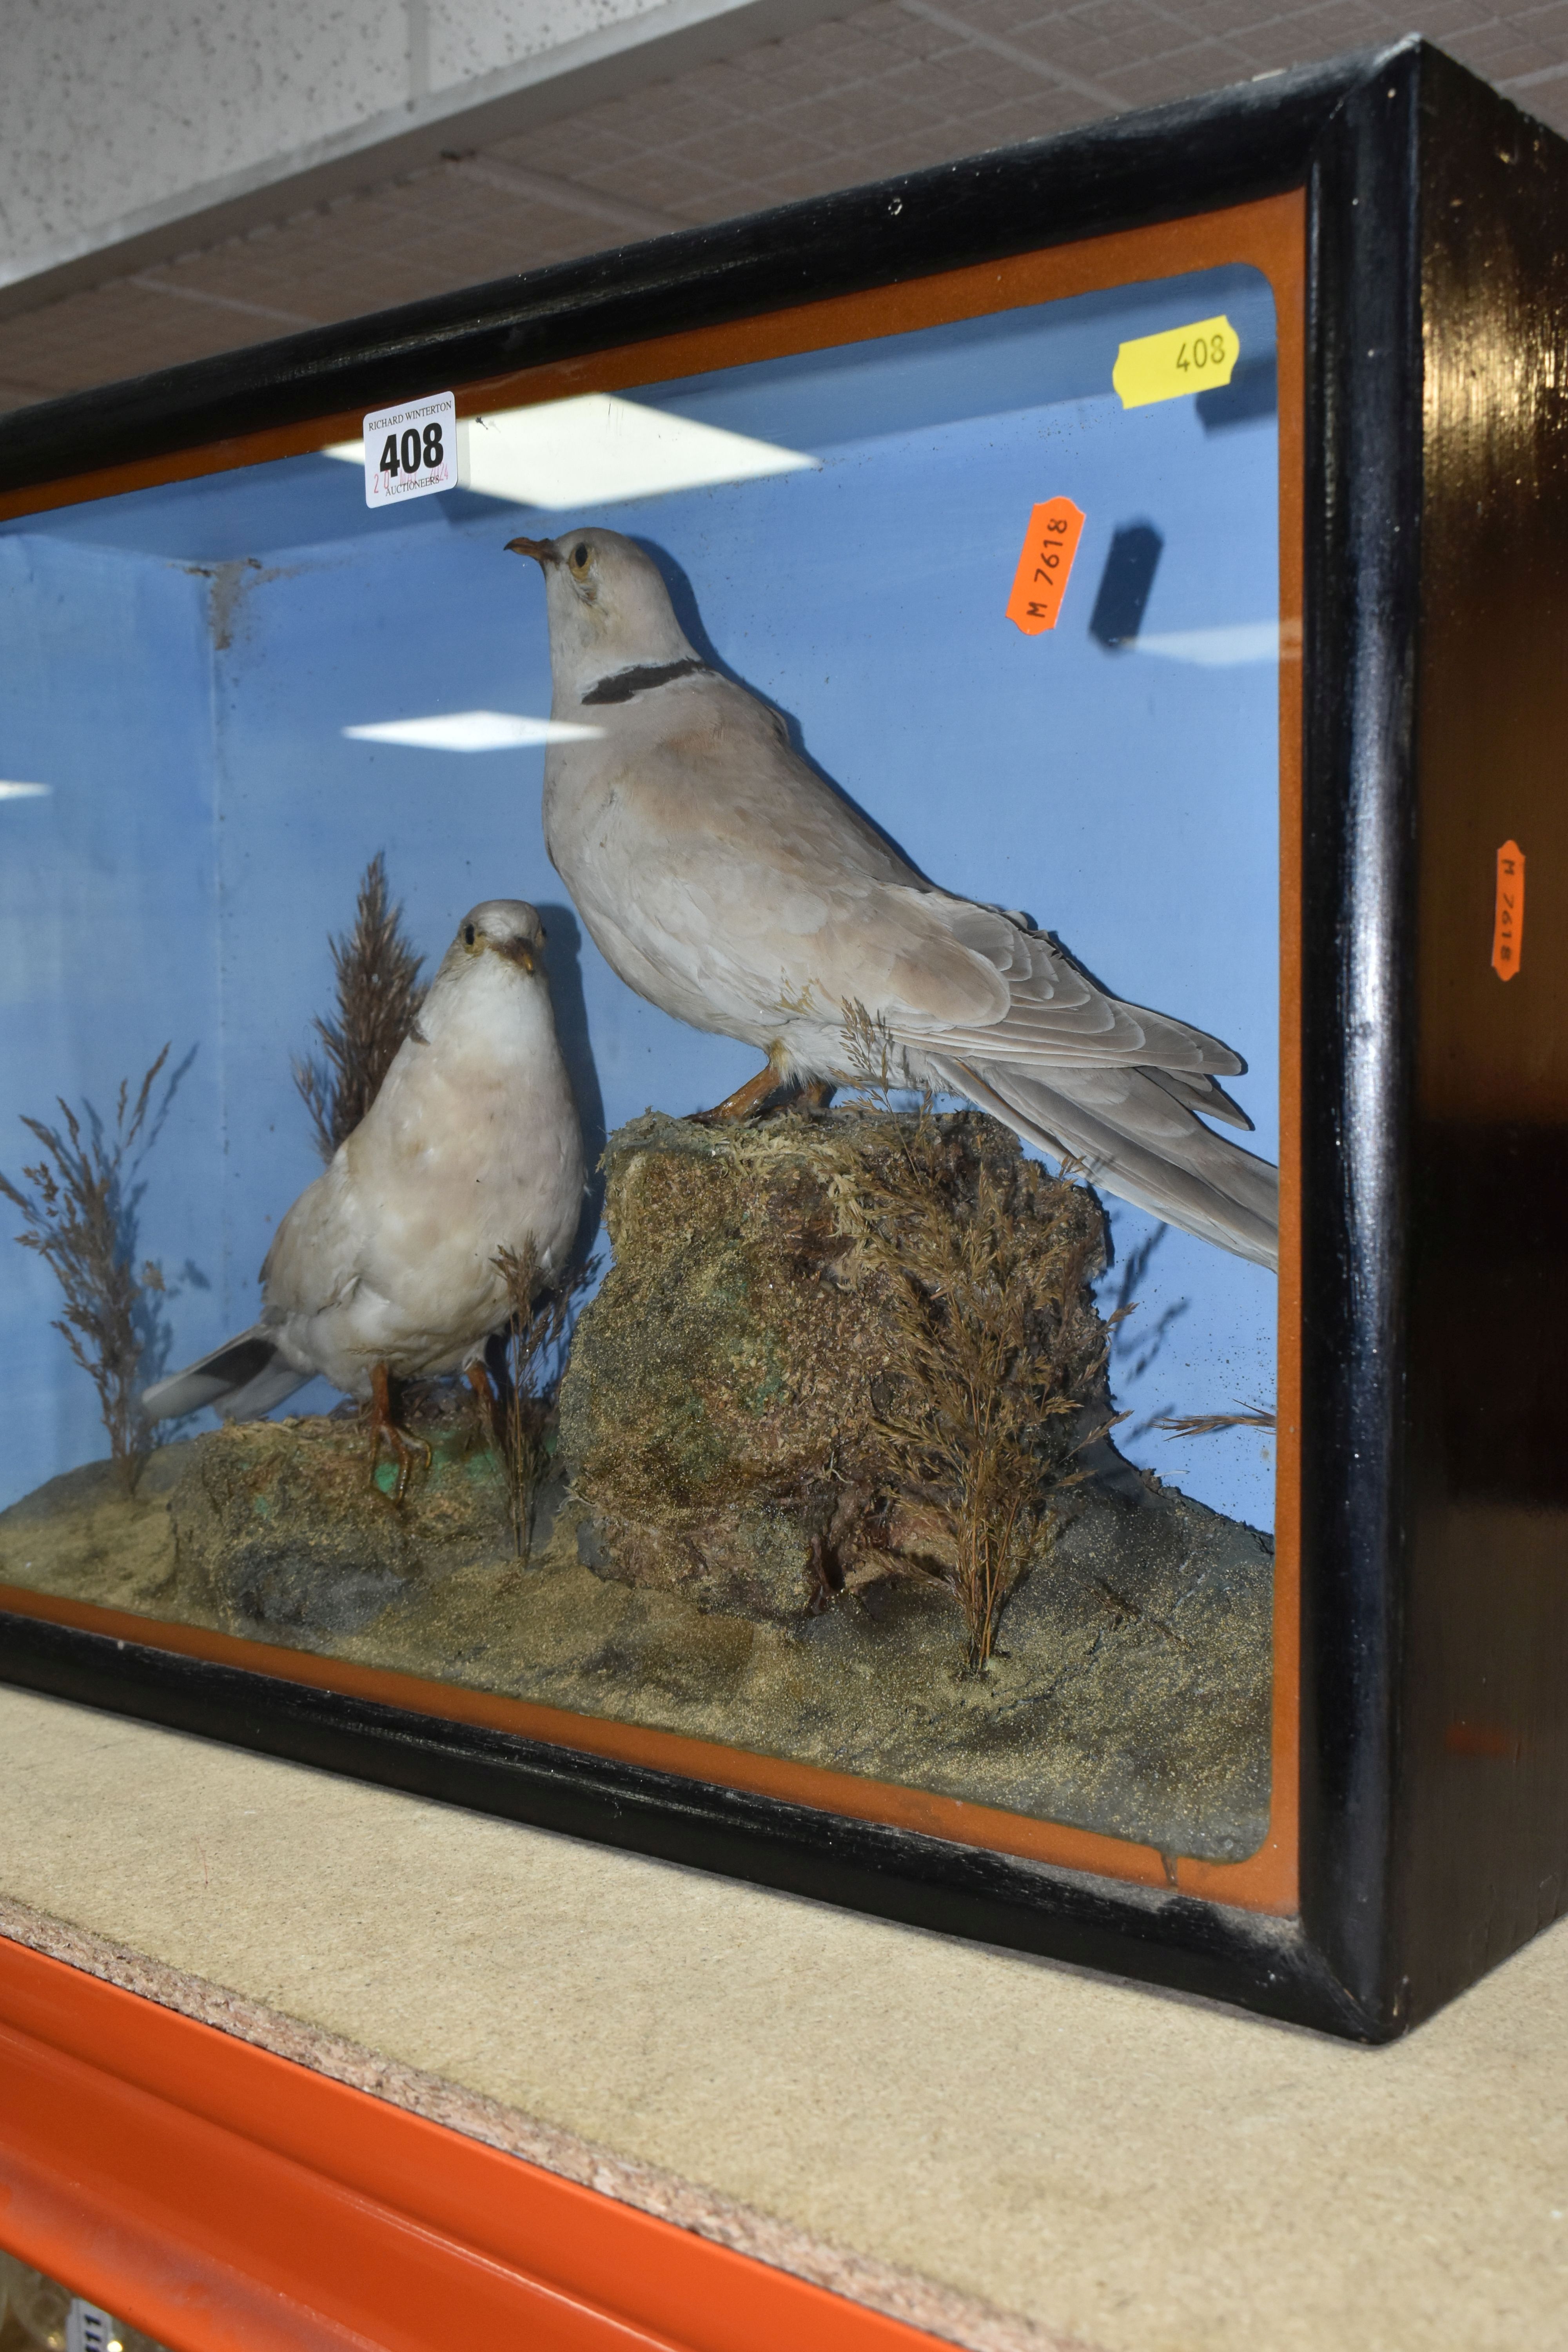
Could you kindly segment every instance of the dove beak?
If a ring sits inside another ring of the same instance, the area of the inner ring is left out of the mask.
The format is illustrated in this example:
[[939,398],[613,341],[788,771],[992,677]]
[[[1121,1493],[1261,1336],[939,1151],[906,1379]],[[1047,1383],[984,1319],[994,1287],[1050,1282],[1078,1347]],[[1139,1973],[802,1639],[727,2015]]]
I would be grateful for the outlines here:
[[562,561],[559,552],[553,542],[547,540],[535,540],[525,537],[518,537],[505,543],[505,551],[531,557],[539,562],[542,567]]
[[520,967],[524,973],[531,974],[535,971],[535,944],[523,938],[502,943],[496,943],[497,952]]

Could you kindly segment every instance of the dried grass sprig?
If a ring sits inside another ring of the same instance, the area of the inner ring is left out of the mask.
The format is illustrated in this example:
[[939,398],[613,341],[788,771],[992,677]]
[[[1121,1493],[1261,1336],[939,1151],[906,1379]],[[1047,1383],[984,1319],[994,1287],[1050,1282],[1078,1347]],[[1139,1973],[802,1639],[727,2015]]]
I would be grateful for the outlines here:
[[[1085,1186],[1052,1178],[1035,1161],[982,1158],[962,1212],[956,1213],[951,1143],[926,1092],[898,1129],[895,1148],[848,1160],[829,1185],[838,1220],[884,1280],[895,1381],[876,1426],[899,1486],[933,1512],[947,1534],[952,1561],[939,1568],[965,1617],[970,1666],[982,1670],[993,1654],[1001,1612],[1030,1557],[1055,1528],[1063,1495],[1088,1475],[1075,1464],[1085,1414],[1104,1400],[1108,1332],[1089,1286],[1103,1260],[1103,1228]],[[902,1056],[883,1024],[858,1004],[845,1007],[845,1053],[864,1107],[887,1112],[892,1091],[908,1081]],[[1101,1434],[1117,1418],[1104,1412],[1091,1434]]]
[[525,1565],[531,1552],[535,1496],[549,1464],[549,1431],[566,1347],[583,1294],[598,1271],[598,1259],[592,1259],[552,1279],[544,1276],[531,1243],[521,1253],[503,1248],[493,1260],[505,1283],[510,1314],[505,1338],[505,1384],[500,1400],[498,1436],[508,1488],[516,1554]]
[[[857,1107],[888,1115],[894,1110],[893,1096],[900,1091],[908,1091],[910,1084],[903,1053],[896,1044],[885,1018],[872,1015],[862,1001],[855,1000],[842,1003],[842,1034],[847,1066],[851,1075],[852,1089],[847,1100]],[[920,1090],[922,1105],[929,1114],[932,1098],[928,1088]]]
[[370,1109],[397,1051],[416,1025],[426,991],[418,984],[422,962],[402,931],[402,906],[390,904],[383,852],[370,860],[359,887],[353,929],[345,937],[329,939],[338,993],[335,1021],[317,1016],[313,1023],[326,1056],[294,1060],[295,1083],[311,1118],[321,1155],[327,1162]]
[[1196,1415],[1173,1415],[1157,1417],[1151,1425],[1163,1431],[1171,1438],[1204,1435],[1238,1427],[1250,1427],[1273,1432],[1277,1427],[1277,1415],[1273,1409],[1256,1404],[1248,1406],[1239,1404],[1234,1412]]
[[943,1172],[942,1135],[934,1121],[917,1114],[903,1149],[836,1188],[837,1212],[887,1282],[887,1317],[897,1378],[876,1426],[900,1488],[934,1512],[948,1537],[952,1561],[941,1567],[966,1622],[970,1665],[983,1669],[993,1654],[1000,1615],[1028,1559],[1053,1529],[1064,1495],[1086,1475],[1075,1463],[1085,1411],[1100,1399],[1106,1362],[1106,1335],[1088,1286],[1100,1256],[1099,1237],[1083,1215],[1079,1187],[1064,1187],[1031,1162],[980,1166],[968,1214],[952,1216]]
[[41,1149],[42,1158],[21,1171],[27,1192],[0,1172],[0,1193],[22,1213],[26,1229],[15,1238],[50,1266],[65,1297],[63,1316],[52,1324],[95,1386],[113,1458],[127,1493],[132,1493],[148,1455],[138,1402],[145,1300],[165,1289],[161,1269],[151,1261],[136,1271],[130,1233],[132,1205],[125,1194],[125,1162],[143,1131],[153,1087],[171,1050],[167,1043],[145,1075],[132,1103],[128,1080],[120,1084],[112,1132],[106,1132],[88,1108],[85,1123],[63,1098],[57,1098],[63,1124],[60,1129],[26,1116],[21,1120]]

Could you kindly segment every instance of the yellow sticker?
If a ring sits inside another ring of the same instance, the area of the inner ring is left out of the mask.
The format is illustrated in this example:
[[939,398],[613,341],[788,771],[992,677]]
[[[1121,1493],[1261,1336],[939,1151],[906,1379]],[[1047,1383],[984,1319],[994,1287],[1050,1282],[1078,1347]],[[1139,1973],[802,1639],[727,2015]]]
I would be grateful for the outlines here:
[[1122,342],[1111,377],[1124,410],[1189,394],[1228,383],[1239,352],[1239,340],[1228,319],[1222,316],[1168,331]]

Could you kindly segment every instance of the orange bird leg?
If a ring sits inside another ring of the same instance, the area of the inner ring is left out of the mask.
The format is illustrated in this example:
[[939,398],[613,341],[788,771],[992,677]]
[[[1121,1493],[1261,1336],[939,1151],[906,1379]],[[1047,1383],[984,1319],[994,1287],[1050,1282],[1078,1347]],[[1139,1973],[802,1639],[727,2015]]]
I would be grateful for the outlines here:
[[759,1073],[710,1110],[694,1115],[696,1123],[712,1126],[739,1122],[761,1108],[770,1097],[780,1090],[781,1080],[771,1060]]
[[501,1407],[500,1398],[483,1360],[477,1359],[467,1367],[465,1376],[478,1404],[482,1426],[492,1439],[499,1443],[502,1434]]
[[405,1496],[412,1460],[417,1453],[428,1466],[432,1450],[426,1442],[405,1431],[398,1421],[392,1398],[389,1367],[381,1361],[372,1368],[370,1477],[374,1485],[384,1440],[397,1461],[397,1475],[392,1499],[400,1506]]

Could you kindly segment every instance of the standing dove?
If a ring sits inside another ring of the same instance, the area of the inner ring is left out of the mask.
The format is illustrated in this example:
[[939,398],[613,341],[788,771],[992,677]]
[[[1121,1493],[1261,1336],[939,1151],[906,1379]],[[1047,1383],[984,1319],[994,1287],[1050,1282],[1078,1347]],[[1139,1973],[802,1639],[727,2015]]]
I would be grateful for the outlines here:
[[414,1443],[396,1422],[390,1384],[397,1379],[468,1370],[478,1386],[484,1340],[509,1315],[508,1286],[496,1257],[509,1250],[549,1274],[563,1267],[580,1218],[584,1172],[579,1121],[556,1034],[541,952],[544,935],[537,911],[521,901],[497,898],[468,913],[369,1111],[283,1218],[260,1272],[264,1301],[260,1321],[194,1364],[147,1389],[142,1405],[150,1421],[177,1416],[211,1404],[231,1418],[263,1414],[317,1373],[373,1407],[372,1461],[384,1438],[398,1458],[401,1495]]
[[627,985],[677,1018],[757,1046],[768,1066],[710,1116],[740,1118],[782,1090],[847,1083],[849,1024],[866,1015],[889,1042],[903,1081],[966,1097],[1052,1155],[1081,1162],[1096,1182],[1197,1235],[1268,1266],[1278,1262],[1278,1179],[1275,1168],[1212,1131],[1199,1113],[1247,1129],[1251,1122],[1215,1081],[1246,1066],[1233,1050],[1184,1022],[1113,998],[1025,918],[937,888],[792,748],[781,715],[704,663],[682,633],[658,567],[632,541],[597,526],[554,541],[514,538],[508,547],[541,563],[546,589],[555,719],[599,730],[548,748],[542,808],[547,847],[597,946]]

